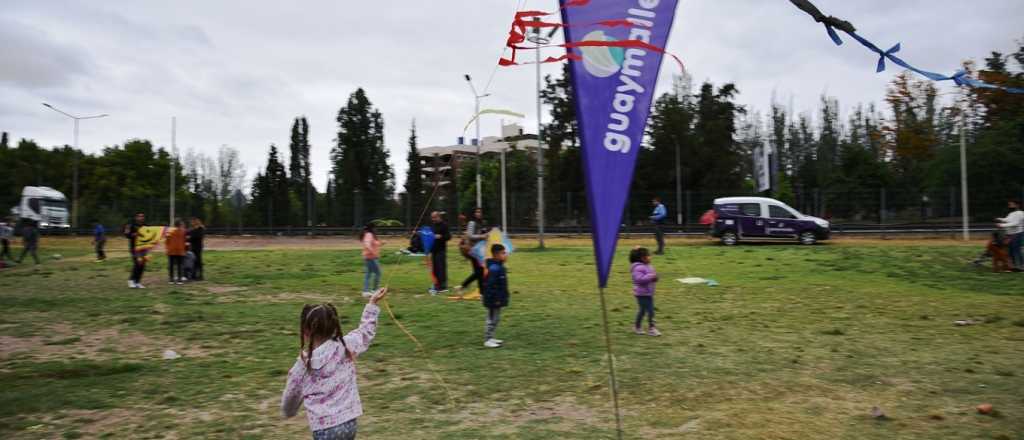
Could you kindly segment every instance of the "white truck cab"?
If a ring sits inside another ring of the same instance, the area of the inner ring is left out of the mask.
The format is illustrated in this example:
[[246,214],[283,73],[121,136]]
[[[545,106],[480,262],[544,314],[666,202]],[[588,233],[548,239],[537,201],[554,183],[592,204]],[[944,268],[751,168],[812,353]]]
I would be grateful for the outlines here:
[[67,199],[63,193],[52,188],[39,186],[27,186],[23,188],[21,200],[18,206],[12,208],[11,212],[21,220],[34,220],[40,229],[70,229],[68,203]]

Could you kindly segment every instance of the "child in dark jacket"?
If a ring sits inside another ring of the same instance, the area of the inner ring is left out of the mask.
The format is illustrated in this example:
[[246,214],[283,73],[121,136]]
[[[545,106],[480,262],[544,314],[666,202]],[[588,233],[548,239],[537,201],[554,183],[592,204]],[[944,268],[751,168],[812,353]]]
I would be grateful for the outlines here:
[[653,298],[658,277],[651,263],[651,254],[646,248],[637,248],[630,252],[631,273],[634,287],[634,292],[638,305],[638,310],[635,321],[634,332],[641,335],[645,334],[641,327],[642,321],[646,314],[648,318],[648,329],[646,334],[652,336],[662,336],[655,326]]
[[504,264],[507,258],[506,248],[500,244],[494,244],[491,248],[492,258],[486,261],[486,266],[488,271],[485,278],[482,296],[482,302],[487,311],[487,315],[485,327],[485,339],[484,346],[488,348],[496,348],[502,345],[504,341],[493,338],[500,319],[501,309],[508,306],[509,300],[507,274]]

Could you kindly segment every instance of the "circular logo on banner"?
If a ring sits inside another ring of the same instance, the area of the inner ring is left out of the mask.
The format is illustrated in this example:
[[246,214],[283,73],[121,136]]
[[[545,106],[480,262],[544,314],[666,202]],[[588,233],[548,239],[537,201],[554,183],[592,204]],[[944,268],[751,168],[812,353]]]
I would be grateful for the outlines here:
[[[587,72],[596,77],[605,78],[613,75],[619,72],[624,58],[624,52],[622,48],[614,47],[586,47],[581,47],[584,66]],[[613,37],[606,36],[602,30],[596,30],[586,34],[581,41],[615,41]]]

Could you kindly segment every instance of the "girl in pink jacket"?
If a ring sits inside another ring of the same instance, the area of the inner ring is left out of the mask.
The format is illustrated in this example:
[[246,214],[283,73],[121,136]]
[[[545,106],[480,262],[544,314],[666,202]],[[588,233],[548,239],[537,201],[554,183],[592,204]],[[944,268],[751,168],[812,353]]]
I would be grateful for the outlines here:
[[300,406],[305,405],[309,424],[315,440],[346,440],[355,439],[357,428],[357,419],[362,413],[356,378],[356,357],[367,350],[375,335],[379,311],[377,302],[386,295],[388,289],[382,289],[373,295],[364,309],[359,327],[343,337],[336,308],[331,304],[305,305],[300,316],[300,353],[289,373],[281,404],[282,415],[287,418],[296,415]]
[[[655,326],[653,298],[658,277],[651,263],[651,254],[646,248],[638,247],[630,252],[631,273],[634,286],[633,290],[638,304],[638,311],[635,321],[634,332],[641,335],[646,334],[652,336],[662,336]],[[646,314],[648,318],[648,329],[645,334],[641,327],[642,321]]]

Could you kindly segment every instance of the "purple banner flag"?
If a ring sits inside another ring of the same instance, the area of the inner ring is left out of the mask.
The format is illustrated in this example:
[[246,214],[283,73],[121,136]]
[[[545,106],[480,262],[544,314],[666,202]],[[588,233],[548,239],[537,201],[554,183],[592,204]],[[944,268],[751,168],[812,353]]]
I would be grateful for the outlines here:
[[[664,49],[671,29],[678,0],[561,0],[565,37],[571,55],[570,70],[575,97],[594,246],[600,287],[606,287],[616,246],[623,213],[630,191],[637,155],[642,142],[662,59],[663,52],[651,50],[649,46]],[[605,21],[627,19],[633,26],[604,26]]]

